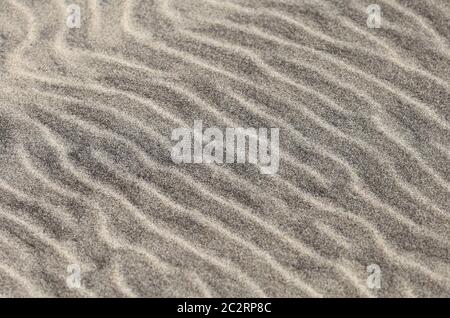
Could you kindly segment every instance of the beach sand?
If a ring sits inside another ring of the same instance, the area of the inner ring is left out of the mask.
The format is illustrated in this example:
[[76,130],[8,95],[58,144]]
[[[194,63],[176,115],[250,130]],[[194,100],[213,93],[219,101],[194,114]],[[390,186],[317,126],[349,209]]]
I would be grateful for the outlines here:
[[[449,297],[450,282],[450,3],[446,0],[375,0],[381,9],[381,28],[368,28],[366,8],[375,1],[307,0],[184,0],[124,1],[102,0],[66,1],[0,0],[0,297]],[[280,164],[278,174],[264,175],[254,164],[175,164],[170,157],[172,130],[181,127],[192,127],[194,120],[203,120],[203,127],[263,127],[280,129]],[[80,28],[67,24],[70,3],[80,6]]]

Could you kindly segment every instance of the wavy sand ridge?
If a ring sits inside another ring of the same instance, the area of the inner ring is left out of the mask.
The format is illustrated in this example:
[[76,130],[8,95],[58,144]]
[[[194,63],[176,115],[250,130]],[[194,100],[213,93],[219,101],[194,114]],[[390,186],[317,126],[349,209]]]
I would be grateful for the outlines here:
[[[66,27],[66,1],[9,0],[0,2],[0,295],[45,297],[142,296],[234,297],[425,296],[448,296],[450,291],[450,67],[449,6],[446,0],[419,1],[379,0],[383,15],[380,30],[366,27],[366,7],[374,1],[217,0],[75,1],[81,8],[81,28]],[[280,127],[281,166],[278,175],[262,175],[254,165],[177,165],[170,159],[172,129],[189,126],[200,118],[208,127]],[[366,266],[379,264],[382,274],[381,289],[368,288]],[[75,263],[81,267],[81,288],[69,288],[67,266]]]

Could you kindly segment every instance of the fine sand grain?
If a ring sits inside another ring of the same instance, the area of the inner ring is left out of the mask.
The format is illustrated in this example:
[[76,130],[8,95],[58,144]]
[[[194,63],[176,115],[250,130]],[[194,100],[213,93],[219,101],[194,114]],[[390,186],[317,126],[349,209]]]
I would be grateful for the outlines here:
[[[119,0],[52,1],[22,0],[0,0],[0,296],[11,297],[446,297],[450,296],[450,7],[448,0]],[[274,127],[280,129],[280,168],[276,175],[265,175],[253,164],[175,164],[170,157],[172,129],[192,126],[195,120],[202,120],[205,127]],[[382,10],[381,28],[368,28],[366,7],[375,2]],[[81,28],[68,28],[66,7],[75,2],[81,9]],[[372,285],[373,269],[381,269],[381,287]],[[81,282],[79,289],[70,284],[79,265]]]

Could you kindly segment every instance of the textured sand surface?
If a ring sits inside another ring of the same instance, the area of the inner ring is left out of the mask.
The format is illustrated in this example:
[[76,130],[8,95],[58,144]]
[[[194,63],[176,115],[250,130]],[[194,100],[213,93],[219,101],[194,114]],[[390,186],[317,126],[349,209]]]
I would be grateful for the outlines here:
[[[0,296],[84,297],[95,296],[280,297],[415,297],[450,296],[450,3],[446,0],[329,0],[136,0],[130,1],[100,0],[72,1],[0,0]],[[194,120],[203,120],[204,127],[280,127],[281,166],[277,175],[263,175],[251,164],[174,164],[170,157],[172,129],[192,126]],[[373,30],[366,26],[366,6],[375,2],[382,8],[382,28]],[[73,2],[81,6],[81,28],[68,29],[66,7]],[[370,289],[366,283],[370,263],[381,268],[381,289]],[[67,267],[75,263],[81,267],[81,289],[69,288]]]

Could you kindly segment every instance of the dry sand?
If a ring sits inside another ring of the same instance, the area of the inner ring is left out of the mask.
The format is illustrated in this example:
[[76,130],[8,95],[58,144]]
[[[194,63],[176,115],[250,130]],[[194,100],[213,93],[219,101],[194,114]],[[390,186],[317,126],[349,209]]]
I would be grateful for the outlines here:
[[[450,29],[450,3],[446,0],[375,0],[382,10],[382,28],[372,30],[366,26],[366,7],[375,1],[258,0],[173,0],[135,1],[97,0],[75,1],[0,0],[0,296],[88,297],[92,296],[283,297],[400,297],[449,296],[450,288]],[[278,175],[262,175],[257,167],[247,164],[173,164],[170,155],[172,129],[192,126],[193,120],[203,120],[206,127],[280,127],[281,166]],[[81,6],[81,28],[66,27],[66,6],[73,2]],[[381,289],[369,289],[367,267],[375,263],[381,270]],[[81,267],[81,288],[69,288],[67,267],[75,263]]]

